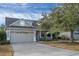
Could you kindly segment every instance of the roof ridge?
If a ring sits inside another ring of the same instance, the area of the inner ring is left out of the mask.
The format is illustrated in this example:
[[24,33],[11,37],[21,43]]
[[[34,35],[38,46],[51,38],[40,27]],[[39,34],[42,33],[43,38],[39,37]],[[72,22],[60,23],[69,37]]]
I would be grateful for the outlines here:
[[21,20],[24,19],[22,20],[33,21],[39,21],[37,20],[33,20],[29,19],[21,18],[9,17],[7,17],[5,18],[9,18]]

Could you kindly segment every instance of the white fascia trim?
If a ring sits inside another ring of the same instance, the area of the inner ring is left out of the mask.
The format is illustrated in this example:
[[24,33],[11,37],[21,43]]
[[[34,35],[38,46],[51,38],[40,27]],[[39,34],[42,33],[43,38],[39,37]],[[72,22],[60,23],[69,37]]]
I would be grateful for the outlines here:
[[11,34],[10,33],[10,29],[8,29],[7,31],[6,29],[7,40],[8,40],[12,39],[10,38]]
[[36,31],[34,31],[34,42],[36,42]]

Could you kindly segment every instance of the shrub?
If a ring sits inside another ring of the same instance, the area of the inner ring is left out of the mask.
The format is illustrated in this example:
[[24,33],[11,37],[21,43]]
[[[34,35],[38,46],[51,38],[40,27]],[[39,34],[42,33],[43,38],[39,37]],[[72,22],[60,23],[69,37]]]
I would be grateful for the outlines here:
[[62,35],[61,38],[63,40],[69,40],[69,38],[64,35]]
[[1,41],[0,44],[2,45],[6,44],[10,44],[10,41],[4,40],[6,41]]
[[60,32],[55,32],[52,34],[53,38],[54,39],[58,39],[59,37]]
[[2,41],[6,40],[6,32],[4,31],[0,31],[0,41]]
[[9,43],[6,39],[6,32],[4,30],[0,30],[0,44],[5,44]]

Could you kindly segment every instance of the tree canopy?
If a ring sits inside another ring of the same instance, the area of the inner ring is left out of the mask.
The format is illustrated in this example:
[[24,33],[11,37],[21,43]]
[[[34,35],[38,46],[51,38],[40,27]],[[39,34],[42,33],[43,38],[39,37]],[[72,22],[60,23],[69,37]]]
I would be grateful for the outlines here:
[[41,20],[41,25],[40,25],[43,29],[47,29],[47,30],[52,32],[55,31],[71,31],[71,37],[73,40],[73,31],[77,28],[79,27],[79,4],[74,3],[73,5],[73,3],[69,3],[69,5],[67,2],[66,4],[62,4],[62,6],[60,7],[55,8],[54,11],[53,11],[49,14],[46,16],[45,14]]
[[48,29],[49,31],[55,29],[53,30],[62,31],[68,31],[73,30],[79,26],[79,4],[62,4],[62,6],[60,7],[54,8],[56,9],[49,14],[48,13],[48,17],[46,14],[42,16],[44,17],[41,19],[41,27],[45,29]]

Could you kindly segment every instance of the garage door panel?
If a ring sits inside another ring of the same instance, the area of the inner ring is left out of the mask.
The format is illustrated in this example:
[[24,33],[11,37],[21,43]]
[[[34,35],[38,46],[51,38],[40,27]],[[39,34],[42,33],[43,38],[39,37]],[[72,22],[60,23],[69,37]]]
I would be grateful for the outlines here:
[[34,36],[33,32],[12,32],[11,35],[11,42],[33,42],[33,34]]

